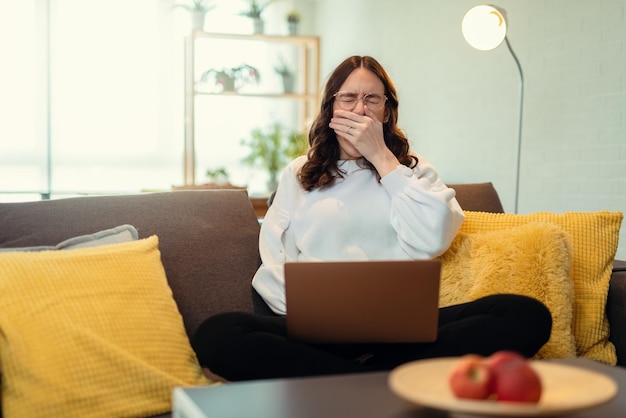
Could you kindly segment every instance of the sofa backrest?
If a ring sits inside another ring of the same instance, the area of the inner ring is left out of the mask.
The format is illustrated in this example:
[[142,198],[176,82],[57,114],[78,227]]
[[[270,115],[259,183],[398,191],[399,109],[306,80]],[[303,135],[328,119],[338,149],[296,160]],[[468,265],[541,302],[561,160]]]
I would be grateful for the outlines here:
[[[163,263],[169,283],[184,319],[187,332],[192,336],[201,321],[216,313],[227,311],[253,311],[250,282],[260,263],[258,248],[259,224],[245,190],[197,190],[114,196],[92,196],[46,201],[14,203],[0,203],[0,248],[55,245],[71,237],[88,234],[126,224],[133,225],[138,231],[140,239],[157,234]],[[504,212],[497,193],[491,183],[448,185],[456,190],[458,201],[463,209],[473,211]]]
[[[44,201],[0,204],[0,248],[46,245],[54,245],[71,237],[88,234],[125,224],[133,225],[138,231],[140,239],[157,234],[163,263],[173,293],[185,322],[186,330],[191,336],[203,319],[215,313],[234,310],[252,311],[250,281],[260,263],[258,248],[259,225],[246,191],[236,190],[205,190],[201,191],[182,191],[116,196],[93,196]],[[158,322],[158,312],[153,319]]]
[[453,188],[456,192],[456,198],[463,210],[472,211],[478,211],[494,213],[503,213],[504,210],[497,192],[491,182],[486,183],[448,184],[448,187]]
[[[464,210],[488,212],[493,213],[503,213],[504,210],[496,190],[491,182],[483,183],[449,184],[448,187],[453,188],[456,192],[456,199]],[[268,200],[268,205],[271,205],[275,193],[272,193]]]

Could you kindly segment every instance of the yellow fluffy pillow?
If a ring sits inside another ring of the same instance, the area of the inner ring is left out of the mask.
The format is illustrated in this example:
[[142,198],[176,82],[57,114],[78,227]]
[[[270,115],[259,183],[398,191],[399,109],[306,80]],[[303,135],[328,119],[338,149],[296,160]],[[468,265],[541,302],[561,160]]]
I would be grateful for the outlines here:
[[575,342],[571,327],[574,296],[573,282],[570,276],[571,260],[571,248],[569,244],[569,235],[556,225],[547,223],[531,223],[525,225],[504,230],[481,233],[459,233],[446,253],[441,257],[442,265],[442,278],[440,294],[440,305],[445,306],[477,299],[487,295],[501,293],[515,293],[533,297],[543,302],[549,309],[553,317],[553,327],[550,339],[538,353],[536,358],[561,358],[576,356]]
[[500,214],[466,211],[466,218],[461,228],[461,233],[471,233],[501,230],[533,222],[552,222],[571,234],[572,240],[572,272],[575,294],[573,324],[573,333],[576,341],[577,355],[613,365],[617,362],[615,348],[609,340],[609,325],[605,309],[613,263],[618,244],[619,231],[623,217],[623,213],[606,211],[592,212],[567,212],[559,214],[547,212],[541,212],[523,215],[511,214]]
[[154,236],[140,241],[67,251],[49,251],[36,253],[18,252],[0,254],[0,361],[2,373],[2,405],[4,418],[23,417],[77,417],[148,416],[166,412],[171,409],[171,391],[176,386],[201,385],[210,383],[203,375],[184,329],[182,319],[167,283],[158,248],[158,238]]

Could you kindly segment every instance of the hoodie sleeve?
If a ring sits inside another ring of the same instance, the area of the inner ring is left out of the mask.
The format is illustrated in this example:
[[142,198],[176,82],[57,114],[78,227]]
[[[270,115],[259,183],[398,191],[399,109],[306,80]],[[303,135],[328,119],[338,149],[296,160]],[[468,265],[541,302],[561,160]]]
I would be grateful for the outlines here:
[[261,226],[259,241],[259,249],[262,263],[253,278],[252,285],[274,312],[282,315],[286,314],[284,282],[284,265],[286,261],[297,261],[299,252],[291,235],[287,233],[290,226],[294,206],[303,191],[297,179],[297,173],[305,157],[300,157],[287,166],[284,171],[274,197],[272,204],[268,209]]
[[445,252],[460,228],[465,216],[455,197],[455,191],[444,184],[434,167],[419,155],[419,163],[414,169],[401,165],[381,179],[381,183],[390,195],[392,208],[390,218],[392,226],[396,232],[401,246],[411,257],[418,259],[434,258]]

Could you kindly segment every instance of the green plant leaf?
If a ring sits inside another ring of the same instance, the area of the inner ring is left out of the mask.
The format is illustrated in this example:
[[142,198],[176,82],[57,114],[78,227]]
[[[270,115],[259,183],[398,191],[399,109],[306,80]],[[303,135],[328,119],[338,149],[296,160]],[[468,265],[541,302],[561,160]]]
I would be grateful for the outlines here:
[[308,141],[306,135],[302,133],[293,132],[287,133],[285,127],[277,122],[264,129],[260,128],[254,128],[251,132],[249,138],[241,141],[241,144],[248,147],[250,151],[248,155],[242,159],[242,162],[250,166],[266,169],[273,178],[276,174],[294,158],[305,153],[308,146]]

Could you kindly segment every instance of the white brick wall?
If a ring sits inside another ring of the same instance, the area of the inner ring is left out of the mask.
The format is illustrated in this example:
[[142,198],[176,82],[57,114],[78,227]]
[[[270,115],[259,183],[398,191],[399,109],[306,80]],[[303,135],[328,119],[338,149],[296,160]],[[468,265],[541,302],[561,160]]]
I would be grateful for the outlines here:
[[[398,86],[401,102],[400,123],[412,139],[415,148],[434,163],[447,183],[493,181],[500,194],[507,212],[514,211],[519,78],[515,64],[504,44],[494,51],[484,52],[474,50],[463,41],[460,25],[464,13],[479,2],[464,0],[447,1],[437,0],[318,0],[318,30],[322,37],[322,73],[324,77],[342,59],[351,54],[367,54],[375,56],[387,67]],[[509,25],[508,37],[521,63],[525,78],[525,94],[519,199],[519,213],[610,210],[626,212],[626,0],[503,0],[493,3],[507,10]],[[626,228],[623,224],[617,257],[626,260]]]

